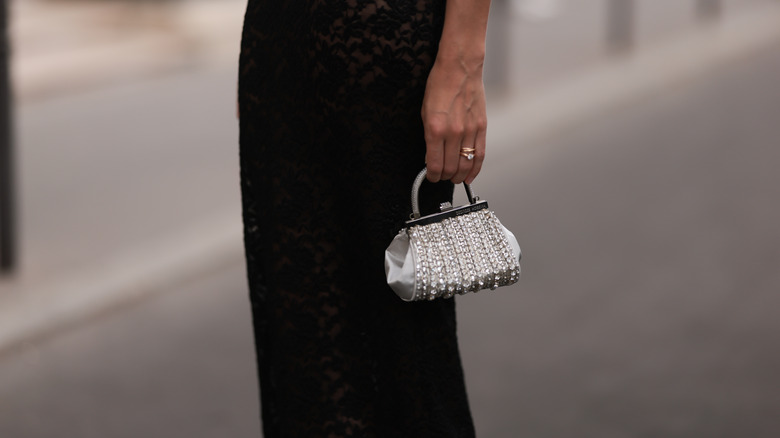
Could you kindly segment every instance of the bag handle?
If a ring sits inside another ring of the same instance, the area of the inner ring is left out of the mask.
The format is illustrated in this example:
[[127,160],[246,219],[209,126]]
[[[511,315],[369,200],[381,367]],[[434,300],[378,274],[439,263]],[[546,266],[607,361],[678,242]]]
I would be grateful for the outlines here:
[[[417,219],[421,216],[419,204],[419,191],[421,186],[427,175],[427,167],[425,167],[417,176],[414,181],[411,194],[412,206],[412,215],[413,219]],[[474,204],[480,199],[474,195],[470,185],[464,182],[463,185],[465,188],[468,199],[470,204]]]

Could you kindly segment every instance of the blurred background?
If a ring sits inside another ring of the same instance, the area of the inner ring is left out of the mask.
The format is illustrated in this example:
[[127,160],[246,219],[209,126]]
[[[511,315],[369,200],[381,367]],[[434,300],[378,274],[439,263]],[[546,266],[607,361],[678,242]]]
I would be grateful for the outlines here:
[[[524,279],[512,288],[458,298],[460,342],[478,437],[549,437],[772,437],[780,437],[780,172],[780,3],[776,0],[492,0],[486,72],[490,121],[487,162],[474,187],[516,235],[524,251]],[[244,0],[5,0],[7,47],[3,61],[10,75],[10,100],[2,98],[0,168],[0,437],[260,437],[259,411],[241,233],[236,117],[236,71]]]

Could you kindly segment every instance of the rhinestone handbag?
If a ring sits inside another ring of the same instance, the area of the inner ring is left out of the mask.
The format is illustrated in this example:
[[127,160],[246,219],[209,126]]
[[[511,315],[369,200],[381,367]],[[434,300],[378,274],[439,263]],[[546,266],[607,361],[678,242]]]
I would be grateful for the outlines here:
[[412,189],[412,217],[398,233],[385,252],[385,268],[388,284],[403,301],[430,300],[505,286],[513,284],[519,280],[521,251],[514,235],[500,223],[494,212],[488,209],[487,202],[474,196],[470,186],[464,183],[469,204],[454,208],[448,203],[442,204],[440,212],[421,217],[419,206],[419,191],[428,169],[423,169],[415,179]]

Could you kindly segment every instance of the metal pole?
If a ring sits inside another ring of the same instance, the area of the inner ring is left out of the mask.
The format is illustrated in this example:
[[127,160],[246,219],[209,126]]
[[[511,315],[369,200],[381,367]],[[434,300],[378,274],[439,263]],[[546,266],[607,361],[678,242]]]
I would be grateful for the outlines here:
[[10,105],[11,96],[9,70],[9,47],[7,31],[8,14],[6,0],[0,0],[0,273],[10,273],[15,266],[15,243],[14,227],[15,223],[13,182],[14,182]]
[[722,0],[696,0],[696,10],[697,16],[703,19],[715,19],[719,18],[722,14]]
[[635,27],[635,0],[608,0],[607,9],[607,48],[610,52],[617,53],[625,52],[633,48],[635,43],[634,39]]

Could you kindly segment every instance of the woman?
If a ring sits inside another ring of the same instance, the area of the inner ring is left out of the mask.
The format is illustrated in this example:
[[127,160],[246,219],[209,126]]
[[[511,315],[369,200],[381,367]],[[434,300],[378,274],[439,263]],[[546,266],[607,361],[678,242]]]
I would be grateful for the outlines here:
[[240,152],[245,245],[261,392],[263,427],[266,437],[474,437],[456,338],[454,300],[405,303],[386,286],[383,267],[384,250],[409,214],[411,182],[427,162],[429,184],[424,184],[421,194],[422,209],[430,212],[453,197],[453,183],[470,182],[478,175],[484,158],[486,121],[482,71],[489,0],[413,0],[249,0],[244,26],[239,78]]

